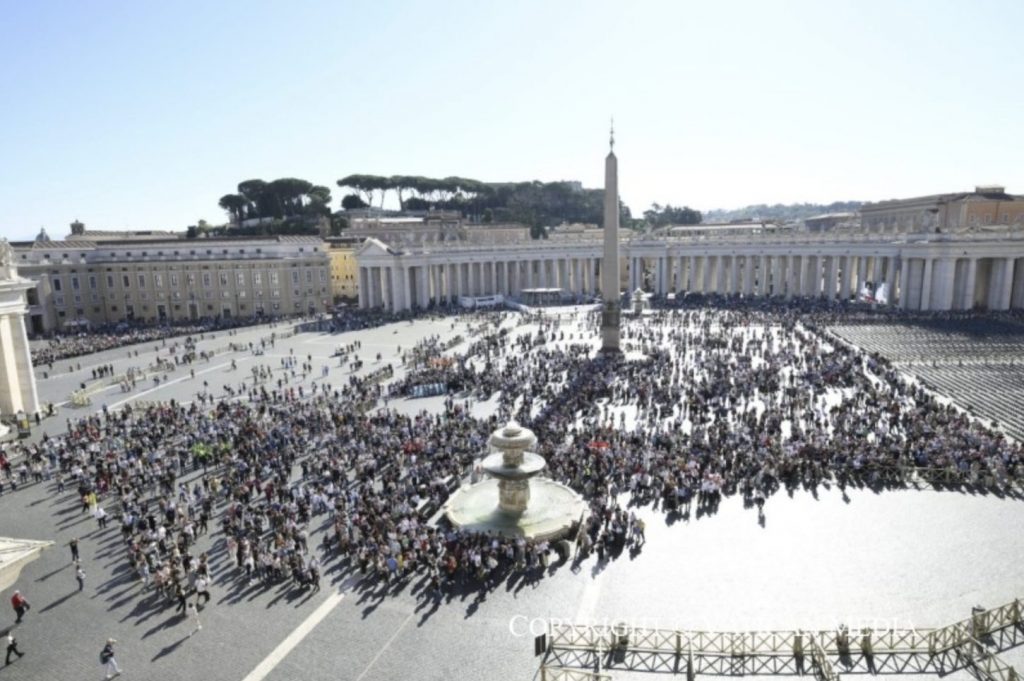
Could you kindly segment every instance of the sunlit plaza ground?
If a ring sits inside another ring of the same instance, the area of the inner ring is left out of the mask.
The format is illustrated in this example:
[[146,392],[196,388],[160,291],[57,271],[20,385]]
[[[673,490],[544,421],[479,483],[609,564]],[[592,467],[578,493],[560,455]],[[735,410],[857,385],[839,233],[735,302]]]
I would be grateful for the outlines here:
[[[203,630],[189,637],[192,624],[169,609],[141,608],[139,588],[127,573],[122,540],[114,522],[104,532],[81,510],[72,490],[59,496],[50,481],[0,497],[4,535],[54,541],[56,545],[23,570],[17,585],[34,606],[16,632],[25,656],[0,672],[10,679],[100,678],[97,654],[107,636],[119,640],[118,658],[127,678],[235,680],[346,679],[532,679],[539,671],[532,638],[549,619],[594,624],[625,621],[639,627],[721,630],[825,629],[839,625],[907,628],[940,626],[967,617],[973,605],[995,606],[1024,595],[1024,502],[1002,495],[926,488],[882,491],[831,485],[769,496],[763,521],[736,496],[725,497],[715,515],[672,519],[646,505],[637,512],[646,520],[647,540],[642,549],[601,564],[594,556],[577,565],[553,563],[542,580],[508,579],[482,597],[470,590],[435,603],[419,597],[420,577],[392,589],[364,588],[358,574],[334,561],[325,563],[324,588],[316,594],[280,585],[268,589],[236,588],[230,581],[221,533],[204,539],[213,548],[214,580],[212,603],[202,612]],[[143,344],[36,367],[42,401],[61,404],[58,415],[45,420],[40,429],[53,435],[64,430],[68,421],[105,406],[112,410],[135,401],[194,401],[204,385],[219,398],[246,378],[256,363],[279,370],[282,357],[310,358],[314,368],[305,380],[290,381],[289,386],[343,385],[353,373],[332,354],[339,347],[360,340],[361,376],[392,363],[397,380],[405,374],[399,355],[427,336],[475,338],[481,319],[444,317],[338,334],[307,332],[284,338],[291,326],[263,326],[205,336],[196,349],[215,353],[209,361],[170,371],[158,385],[149,377],[127,393],[115,385],[93,396],[91,407],[76,409],[65,401],[96,365],[112,364],[116,373],[148,365],[168,351],[163,343]],[[556,308],[551,313],[563,316],[562,333],[598,346],[583,309]],[[406,413],[443,412],[444,397],[390,399],[387,406]],[[66,542],[80,536],[87,587],[78,594]],[[219,352],[229,344],[257,344],[275,333],[278,337],[261,357],[245,351]],[[503,320],[513,336],[537,331],[509,311]],[[497,399],[480,402],[463,398],[478,418],[494,414]],[[639,415],[611,404],[614,421],[630,428]],[[1000,654],[1010,664],[1024,665],[1024,650],[1018,646]],[[328,525],[320,515],[311,526],[314,544]],[[613,678],[634,678],[635,673],[613,672]],[[465,352],[465,342],[447,352]],[[634,345],[626,361],[640,354]]]

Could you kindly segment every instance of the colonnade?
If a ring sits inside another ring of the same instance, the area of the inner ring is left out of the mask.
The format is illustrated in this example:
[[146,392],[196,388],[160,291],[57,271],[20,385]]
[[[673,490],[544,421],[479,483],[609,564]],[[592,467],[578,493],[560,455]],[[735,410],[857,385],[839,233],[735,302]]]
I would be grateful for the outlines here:
[[629,259],[630,290],[641,288],[659,294],[694,292],[698,293],[741,294],[748,296],[817,297],[848,299],[870,284],[872,292],[884,282],[892,300],[892,292],[898,290],[900,268],[898,256],[867,255],[775,254],[732,254],[700,254],[649,256],[638,255]]
[[[913,310],[1024,309],[1024,244],[1015,243],[1008,249],[986,242],[957,245],[948,243],[873,244],[870,252],[859,252],[840,242],[828,248],[778,244],[752,252],[742,248],[696,250],[677,243],[648,241],[639,243],[624,242],[621,289],[631,291],[640,288],[658,295],[691,293],[820,298],[850,300],[865,292],[891,305]],[[516,297],[525,289],[558,289],[570,297],[588,297],[600,293],[600,243],[581,242],[571,249],[559,245],[560,252],[543,253],[544,241],[528,247],[517,245],[402,253],[364,252],[358,255],[360,307],[400,310],[458,301],[462,297],[502,296]]]
[[526,289],[558,289],[572,296],[591,296],[599,292],[600,259],[595,255],[564,257],[536,257],[523,259],[479,258],[437,263],[412,261],[359,267],[359,307],[401,310],[417,307],[425,308],[431,303],[456,303],[460,297],[516,296]]

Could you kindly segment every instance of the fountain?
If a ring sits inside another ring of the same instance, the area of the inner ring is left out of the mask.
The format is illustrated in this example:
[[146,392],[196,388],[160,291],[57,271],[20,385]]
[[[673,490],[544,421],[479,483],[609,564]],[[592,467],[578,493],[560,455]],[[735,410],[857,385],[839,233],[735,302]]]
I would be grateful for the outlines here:
[[537,539],[554,539],[566,535],[573,524],[581,518],[587,508],[581,496],[569,488],[546,478],[536,478],[547,467],[544,458],[530,450],[536,445],[537,439],[533,431],[511,422],[491,435],[489,443],[494,451],[482,461],[481,467],[491,477],[473,485],[465,485],[452,496],[445,506],[445,516],[454,526],[464,529]]

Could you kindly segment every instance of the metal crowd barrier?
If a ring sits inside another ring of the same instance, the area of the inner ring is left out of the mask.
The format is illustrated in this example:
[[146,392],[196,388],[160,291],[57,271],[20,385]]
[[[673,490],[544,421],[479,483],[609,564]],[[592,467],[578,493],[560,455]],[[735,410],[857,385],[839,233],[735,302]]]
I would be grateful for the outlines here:
[[543,666],[541,669],[541,681],[611,681],[611,676],[603,673],[571,668],[548,666]]
[[846,630],[721,632],[634,628],[623,625],[599,627],[570,623],[548,623],[549,650],[600,651],[612,650],[642,654],[663,654],[686,660],[687,676],[692,679],[694,672],[693,657],[735,658],[750,657],[808,657],[819,681],[840,681],[831,658],[859,654],[869,658],[875,655],[925,655],[929,657],[952,653],[990,681],[1021,681],[1015,669],[1001,660],[979,643],[979,639],[1007,628],[1024,626],[1024,601],[1017,599],[998,607],[973,611],[970,618],[936,629],[880,629],[864,628],[857,632]]

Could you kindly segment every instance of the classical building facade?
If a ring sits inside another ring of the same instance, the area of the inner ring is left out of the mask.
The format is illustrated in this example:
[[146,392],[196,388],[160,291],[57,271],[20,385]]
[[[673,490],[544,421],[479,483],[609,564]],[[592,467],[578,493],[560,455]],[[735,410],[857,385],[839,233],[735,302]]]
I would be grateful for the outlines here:
[[1003,186],[977,186],[973,192],[950,193],[872,203],[860,207],[862,231],[873,233],[900,232],[907,233],[955,232],[984,229],[998,231],[1011,227],[1024,228],[1024,197],[1007,194]]
[[22,275],[35,284],[28,292],[30,332],[36,334],[125,321],[171,321],[219,317],[274,316],[326,310],[330,304],[329,258],[323,242],[317,237],[279,236],[214,239],[161,239],[110,241],[79,240],[22,242],[14,244],[14,259]]
[[358,268],[355,256],[355,251],[361,241],[359,238],[347,237],[328,238],[324,244],[330,260],[330,279],[332,299],[334,303],[355,300],[358,296]]
[[[702,236],[635,235],[620,242],[624,266],[620,290],[642,288],[657,294],[700,292],[754,296],[817,297],[848,300],[864,290],[882,291],[887,303],[914,310],[1024,309],[1024,229],[1003,228],[968,232],[887,234],[867,233],[760,233]],[[597,235],[568,235],[564,238],[491,245],[459,243],[395,247],[370,239],[356,251],[360,281],[359,306],[402,310],[471,297],[499,294],[515,297],[525,288],[560,288],[568,294],[586,297],[599,294],[602,245]]]

